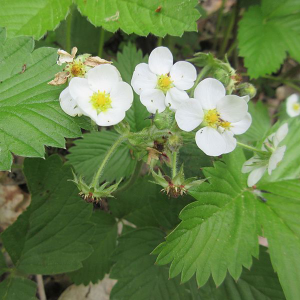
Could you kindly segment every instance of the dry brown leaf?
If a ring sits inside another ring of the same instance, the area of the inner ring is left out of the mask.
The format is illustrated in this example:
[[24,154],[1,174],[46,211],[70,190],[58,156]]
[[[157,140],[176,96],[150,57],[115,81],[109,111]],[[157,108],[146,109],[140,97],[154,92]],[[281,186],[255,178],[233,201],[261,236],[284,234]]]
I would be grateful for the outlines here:
[[113,62],[109,61],[108,61],[97,56],[93,56],[95,57],[89,57],[85,60],[84,65],[91,66],[89,67],[94,67],[98,65],[105,64],[110,64]]
[[61,72],[60,72],[56,74],[54,79],[47,84],[51,85],[56,86],[58,85],[61,85],[67,82],[69,75],[70,77],[69,72],[63,71]]

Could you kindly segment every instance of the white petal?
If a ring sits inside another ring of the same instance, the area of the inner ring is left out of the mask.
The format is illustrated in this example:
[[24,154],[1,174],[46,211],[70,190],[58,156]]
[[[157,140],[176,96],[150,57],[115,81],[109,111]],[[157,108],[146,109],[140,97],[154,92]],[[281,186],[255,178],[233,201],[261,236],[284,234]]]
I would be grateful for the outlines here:
[[216,105],[217,109],[218,113],[219,112],[222,119],[229,122],[237,122],[242,120],[246,115],[248,110],[248,106],[246,102],[238,96],[234,95],[227,95],[218,101]]
[[206,110],[215,109],[216,107],[216,103],[222,98],[226,95],[226,91],[222,83],[219,81],[215,79],[211,78],[206,78],[198,84],[195,90],[194,94],[194,98],[199,99],[201,102],[202,107]]
[[136,66],[131,82],[131,84],[135,92],[139,95],[140,95],[143,90],[149,89],[153,89],[156,87],[157,83],[157,75],[156,75],[150,71],[148,64],[144,63],[141,63]]
[[283,146],[279,147],[274,151],[269,160],[268,168],[268,172],[270,176],[272,172],[282,160],[284,156],[284,154],[286,150],[286,146]]
[[225,149],[224,153],[229,153],[233,151],[236,147],[237,142],[233,135],[233,133],[227,130],[225,130],[222,134],[223,137],[225,141],[226,145],[226,151]]
[[255,156],[251,158],[244,163],[242,167],[242,173],[248,173],[257,168],[258,167],[254,164],[259,162],[261,161],[259,157],[257,156]]
[[83,114],[83,111],[78,107],[77,102],[77,101],[72,98],[69,92],[69,87],[66,87],[61,93],[59,99],[61,108],[62,108],[65,113],[73,117],[77,115],[79,116]]
[[248,130],[251,125],[252,121],[252,118],[250,114],[248,112],[245,117],[240,121],[232,123],[231,122],[231,126],[230,130],[236,135],[242,134]]
[[199,100],[191,98],[187,100],[181,105],[180,105],[176,112],[175,117],[177,123],[180,129],[185,130],[183,131],[189,132],[193,130],[200,125],[203,120],[203,118],[204,114],[201,106]]
[[184,91],[177,89],[179,88],[173,87],[167,92],[165,100],[165,105],[171,107],[169,108],[173,111],[176,111],[179,106],[186,100],[190,98],[189,97],[188,94]]
[[195,81],[197,77],[197,74],[196,69],[191,63],[183,61],[179,61],[174,64],[171,69],[170,74],[172,81],[173,79],[173,84],[179,89],[183,90],[187,90],[193,87]]
[[249,187],[251,187],[257,183],[262,177],[265,172],[267,167],[266,166],[262,166],[262,167],[257,168],[251,171],[250,175],[248,177],[247,183]]
[[300,108],[297,110],[294,109],[294,104],[300,104],[299,97],[299,95],[295,94],[291,94],[287,99],[286,105],[287,113],[290,117],[300,116]]
[[108,111],[99,113],[94,119],[95,122],[100,126],[110,126],[115,125],[122,121],[125,117],[125,111],[122,109],[118,109],[109,109]]
[[69,84],[69,91],[73,99],[82,99],[89,101],[91,96],[92,96],[93,92],[90,88],[88,84],[88,80],[84,78],[83,78],[76,77],[72,78]]
[[210,156],[218,156],[222,154],[226,151],[226,143],[224,139],[220,133],[216,130],[210,127],[204,127],[197,132],[195,137],[197,146],[206,154]]
[[95,67],[89,70],[87,74],[87,78],[90,88],[95,92],[99,92],[97,91],[109,93],[114,85],[115,85],[121,80],[119,72],[115,67],[109,64],[103,64]]
[[156,47],[151,53],[149,57],[149,67],[151,71],[155,74],[160,75],[169,73],[173,64],[173,56],[170,50],[166,47]]
[[164,93],[161,90],[155,89],[151,90],[146,90],[141,93],[140,98],[141,101],[144,106],[146,106],[147,110],[151,113],[156,113],[157,109],[159,113],[165,110],[166,106],[165,105],[165,97]]
[[275,147],[276,148],[279,144],[280,142],[284,140],[284,139],[288,133],[288,124],[286,123],[284,124],[276,131],[274,136],[273,137],[273,143]]
[[112,87],[112,89],[110,95],[112,101],[111,105],[115,108],[119,108],[125,111],[126,111],[131,107],[133,100],[133,92],[131,86],[125,82],[121,81]]

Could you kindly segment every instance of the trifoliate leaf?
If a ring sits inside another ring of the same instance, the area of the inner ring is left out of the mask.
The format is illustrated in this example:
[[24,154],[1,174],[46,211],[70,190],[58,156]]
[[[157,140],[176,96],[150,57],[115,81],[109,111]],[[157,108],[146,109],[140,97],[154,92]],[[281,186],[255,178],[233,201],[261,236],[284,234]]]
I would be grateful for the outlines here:
[[288,300],[300,299],[300,289],[299,285],[300,277],[300,262],[299,258],[300,240],[300,223],[299,219],[300,211],[300,179],[289,180],[259,185],[261,189],[268,191],[268,193],[264,193],[265,203],[259,202],[259,219],[263,229],[264,235],[268,240],[272,264],[275,270],[278,274],[279,279]]
[[69,8],[73,0],[41,0],[37,1],[33,0],[0,0],[0,4],[1,8],[0,13],[0,25],[7,28],[8,37],[19,36],[32,36],[38,40],[49,30],[54,30],[62,20],[66,18]]
[[[94,175],[97,171],[105,156],[113,144],[118,138],[120,135],[111,131],[103,131],[101,132],[95,132],[87,134],[84,134],[83,138],[75,141],[75,146],[69,149],[70,153],[67,157],[70,163],[75,169],[76,173],[84,178],[85,182],[90,183]],[[132,159],[128,146],[124,142],[112,155],[105,168],[102,177],[100,178],[101,182],[105,180],[109,182],[117,181],[130,175],[134,168],[136,161]]]
[[250,115],[251,113],[252,118],[252,122],[250,128],[243,134],[239,136],[237,136],[239,140],[247,142],[256,142],[262,139],[262,137],[266,136],[271,127],[271,120],[269,115],[267,106],[265,105],[260,101],[255,104],[251,101],[248,103],[249,111]]
[[282,300],[286,299],[284,295],[277,276],[272,267],[269,255],[266,250],[261,248],[260,251],[259,260],[254,259],[251,270],[244,269],[241,276],[237,282],[229,275],[227,275],[223,283],[217,288],[212,279],[204,286],[196,291],[199,296],[199,299],[204,300],[212,300],[210,299],[219,300],[272,300],[270,299]]
[[78,6],[79,11],[89,19],[91,23],[97,26],[103,26],[106,30],[114,32],[119,28],[128,34],[134,33],[140,35],[145,36],[151,33],[158,36],[164,36],[167,34],[175,36],[181,36],[186,31],[197,31],[196,21],[200,18],[200,14],[195,7],[199,1],[191,0],[186,1],[178,0],[167,0],[163,1],[157,0],[148,1],[140,0],[103,0],[99,1],[93,0],[92,1],[78,0],[74,1]]
[[[123,80],[130,84],[131,84],[132,75],[136,66],[140,63],[147,62],[149,57],[145,56],[144,58],[141,50],[137,51],[136,47],[132,44],[128,44],[128,45],[124,47],[122,52],[117,52],[117,61],[114,61],[114,65],[117,67],[121,74]],[[135,92],[134,94],[134,100],[131,108],[126,112],[126,116],[125,120],[130,124],[131,130],[134,132],[142,130],[145,126],[150,126],[151,124],[150,120],[148,119],[149,113],[144,105],[141,103],[140,98]]]
[[93,230],[93,225],[87,222],[92,212],[92,206],[84,202],[78,195],[78,191],[73,183],[69,181],[72,177],[72,172],[70,166],[63,166],[61,160],[58,156],[54,155],[45,160],[39,159],[26,159],[24,163],[24,171],[30,191],[32,195],[32,202],[25,212],[19,217],[15,223],[2,233],[2,238],[4,246],[16,267],[23,272],[30,274],[54,274],[76,270],[82,267],[82,261],[86,259],[92,252],[92,248],[88,243],[92,236]]
[[9,170],[12,162],[12,153],[22,156],[37,157],[43,157],[45,152],[44,145],[63,148],[65,145],[65,141],[64,137],[77,137],[81,135],[80,129],[73,118],[64,113],[60,107],[58,100],[62,87],[54,87],[47,84],[61,68],[56,64],[57,54],[55,49],[47,48],[41,48],[32,52],[34,45],[32,38],[22,37],[5,40],[4,44],[0,44],[0,67],[1,71],[0,82],[0,170]]
[[110,209],[114,216],[120,219],[123,218],[139,227],[148,226],[162,227],[170,229],[174,228],[179,223],[178,215],[182,208],[190,202],[190,197],[186,196],[173,199],[174,198],[169,198],[161,192],[161,187],[149,181],[155,181],[151,176],[146,176],[142,178],[139,178],[133,186],[124,191],[117,192],[114,198],[110,199],[109,206],[110,204]]
[[112,253],[116,246],[117,232],[117,224],[114,217],[102,211],[95,211],[92,216],[90,220],[95,226],[95,231],[92,239],[90,243],[94,251],[86,260],[82,262],[83,266],[82,268],[71,273],[69,275],[75,284],[81,284],[88,285],[90,282],[95,283],[103,279],[105,274],[109,273],[112,263],[110,258]]
[[119,238],[118,246],[114,252],[113,257],[116,263],[113,267],[110,277],[118,280],[111,293],[110,300],[147,300],[151,299],[160,300],[170,299],[175,300],[191,300],[191,296],[184,286],[179,284],[179,279],[168,280],[168,268],[155,265],[155,257],[149,253],[163,240],[164,234],[161,230],[152,228],[145,228],[135,230],[124,235]]
[[32,281],[28,279],[24,278],[14,277],[10,277],[1,282],[0,285],[0,299],[3,300],[38,300],[35,296],[36,292],[36,284]]
[[237,150],[232,154],[224,156],[224,163],[220,161],[215,163],[215,168],[204,168],[203,172],[208,179],[209,183],[204,183],[190,193],[197,201],[190,204],[183,209],[179,216],[182,221],[179,225],[153,253],[159,254],[157,261],[160,265],[172,262],[170,269],[170,276],[175,277],[182,271],[181,278],[182,282],[187,282],[195,273],[199,287],[204,285],[211,275],[218,286],[221,284],[225,277],[228,269],[234,279],[238,279],[242,271],[242,266],[250,268],[252,261],[252,256],[258,256],[258,242],[256,224],[256,197],[246,187],[246,176],[241,174],[241,168],[244,161],[244,156],[242,152]]
[[239,25],[238,39],[239,43],[240,53],[245,59],[245,65],[248,69],[249,75],[254,78],[277,71],[286,56],[287,52],[295,59],[300,61],[300,42],[299,38],[300,32],[300,6],[299,1],[292,0],[282,1],[278,1],[262,0],[262,6],[252,6],[245,14]]

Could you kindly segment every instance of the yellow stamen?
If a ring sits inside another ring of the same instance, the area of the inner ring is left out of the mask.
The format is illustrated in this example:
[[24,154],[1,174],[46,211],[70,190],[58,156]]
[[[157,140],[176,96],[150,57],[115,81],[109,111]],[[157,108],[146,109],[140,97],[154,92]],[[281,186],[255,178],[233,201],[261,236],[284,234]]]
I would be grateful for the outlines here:
[[166,75],[162,75],[158,77],[157,85],[157,89],[158,88],[164,92],[165,93],[173,86],[172,82],[173,82],[168,74],[164,74]]
[[90,102],[95,110],[97,111],[97,115],[98,114],[101,112],[106,112],[110,107],[111,109],[111,102],[112,102],[109,94],[106,94],[104,90],[104,92],[97,91],[99,92],[93,94],[90,98],[91,98]]
[[229,129],[231,127],[231,123],[227,121],[221,121],[221,122],[220,126],[224,128],[225,129]]
[[298,111],[300,110],[300,104],[298,103],[294,103],[293,106],[293,110]]
[[74,61],[67,66],[65,70],[69,72],[70,72],[71,77],[84,77],[84,76],[86,72],[86,68],[84,64],[79,60],[80,61]]
[[216,128],[221,127],[226,130],[229,130],[231,127],[231,123],[227,121],[225,121],[220,118],[220,115],[215,108],[210,110],[206,111],[204,115],[204,121],[205,125],[216,129]]

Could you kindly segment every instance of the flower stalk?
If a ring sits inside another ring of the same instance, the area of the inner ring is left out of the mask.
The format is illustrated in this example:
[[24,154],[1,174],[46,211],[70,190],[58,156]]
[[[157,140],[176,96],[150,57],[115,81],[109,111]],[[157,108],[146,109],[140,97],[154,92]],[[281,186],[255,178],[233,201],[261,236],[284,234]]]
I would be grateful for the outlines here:
[[266,154],[266,151],[261,150],[251,146],[247,145],[243,143],[237,142],[237,146],[238,145],[243,148],[257,153]]

